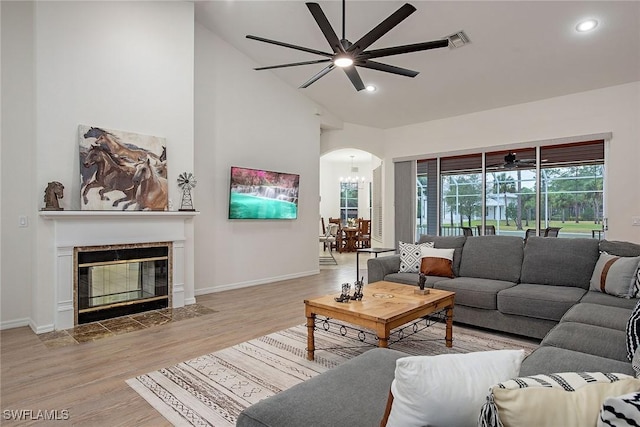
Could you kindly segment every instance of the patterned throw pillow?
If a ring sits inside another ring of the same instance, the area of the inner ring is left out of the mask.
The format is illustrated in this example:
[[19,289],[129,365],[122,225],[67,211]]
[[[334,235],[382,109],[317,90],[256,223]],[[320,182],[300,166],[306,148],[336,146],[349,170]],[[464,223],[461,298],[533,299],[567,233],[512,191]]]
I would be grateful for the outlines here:
[[616,397],[610,397],[605,400],[600,411],[597,427],[614,426],[637,426],[640,419],[640,392],[635,392]]
[[635,296],[636,292],[636,284],[640,257],[623,257],[615,256],[604,252],[601,253],[596,265],[590,281],[590,289],[601,292],[620,297],[629,298]]
[[428,247],[433,248],[433,242],[429,242],[420,244],[414,244],[399,242],[400,261],[400,272],[418,273],[420,269],[421,259],[422,261],[421,247]]
[[482,408],[477,426],[492,427],[577,426],[595,425],[601,406],[607,397],[621,395],[640,390],[640,380],[626,374],[570,372],[516,378],[490,387],[486,402]]
[[626,336],[627,358],[631,361],[635,352],[640,342],[640,301],[638,301],[631,314],[626,326]]

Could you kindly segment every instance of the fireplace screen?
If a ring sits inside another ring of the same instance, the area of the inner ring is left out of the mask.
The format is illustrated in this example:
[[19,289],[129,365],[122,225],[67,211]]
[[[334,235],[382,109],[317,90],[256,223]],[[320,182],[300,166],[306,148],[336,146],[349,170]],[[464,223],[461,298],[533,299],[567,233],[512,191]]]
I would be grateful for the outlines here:
[[99,250],[92,248],[78,248],[77,257],[77,304],[78,324],[155,309],[168,307],[169,295],[169,246],[140,247],[136,247]]

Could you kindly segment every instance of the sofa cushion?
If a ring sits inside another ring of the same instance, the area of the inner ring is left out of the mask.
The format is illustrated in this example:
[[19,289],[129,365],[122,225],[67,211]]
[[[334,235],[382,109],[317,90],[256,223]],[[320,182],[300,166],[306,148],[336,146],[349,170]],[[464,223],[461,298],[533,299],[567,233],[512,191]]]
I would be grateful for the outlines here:
[[619,307],[626,308],[630,310],[635,306],[638,301],[638,298],[628,299],[615,297],[610,295],[595,291],[588,291],[582,298],[580,302],[592,303],[601,305]]
[[625,344],[625,332],[608,328],[588,324],[563,321],[551,330],[543,340],[541,344],[544,345],[557,347],[620,361],[625,362],[630,365]]
[[599,256],[598,241],[594,239],[583,239],[579,238],[573,239],[530,237],[527,241],[524,250],[524,259],[522,265],[521,282],[548,285],[589,288],[589,284],[594,268]]
[[534,350],[530,355],[526,357],[521,366],[520,376],[536,375],[542,373],[551,373],[563,371],[577,371],[592,372],[600,370],[604,372],[615,372],[633,375],[634,372],[629,362],[615,360],[587,353],[550,346],[542,346]]
[[523,256],[523,239],[519,237],[509,236],[477,236],[475,237],[468,237],[463,248],[460,269],[460,276],[499,280],[511,282],[518,282],[520,275]]
[[593,372],[563,372],[565,373],[544,374],[512,379],[493,386],[480,415],[479,425],[490,427],[584,426],[592,425],[596,422],[603,401],[609,396],[615,396],[636,391],[640,386],[640,380],[628,375],[611,373]]
[[433,287],[439,289],[455,292],[455,304],[485,309],[493,310],[497,309],[497,293],[503,290],[515,286],[513,282],[467,277],[459,277],[449,280],[436,282]]
[[638,267],[640,261],[640,257],[622,257],[602,252],[600,255],[594,269],[590,284],[590,290],[598,291],[619,297],[628,298],[635,296],[636,290],[636,282]]
[[556,321],[560,320],[567,310],[577,303],[582,297],[586,291],[584,289],[575,287],[553,286],[524,283],[504,290],[499,293],[497,299],[497,308],[501,313],[525,316]]
[[410,243],[399,242],[400,266],[399,272],[403,272],[418,273],[419,271],[422,257],[421,250],[422,247],[433,247],[433,243],[412,244]]
[[588,324],[613,329],[620,331],[625,331],[626,327],[631,311],[625,308],[606,306],[602,306],[597,304],[585,303],[579,303],[570,308],[562,318],[562,322],[572,322]]
[[275,426],[282,427],[317,426],[371,426],[378,425],[383,416],[389,389],[393,380],[396,360],[408,354],[388,349],[372,349],[330,370],[294,386],[275,395],[256,403],[242,411],[238,417],[236,426],[241,427]]
[[418,243],[433,242],[434,244],[434,248],[450,249],[454,249],[453,268],[453,272],[455,276],[460,275],[460,264],[462,256],[463,247],[466,240],[466,236],[443,236],[421,235]]
[[610,254],[625,257],[631,257],[640,256],[640,245],[635,243],[619,241],[615,241],[601,240],[599,243],[599,250]]

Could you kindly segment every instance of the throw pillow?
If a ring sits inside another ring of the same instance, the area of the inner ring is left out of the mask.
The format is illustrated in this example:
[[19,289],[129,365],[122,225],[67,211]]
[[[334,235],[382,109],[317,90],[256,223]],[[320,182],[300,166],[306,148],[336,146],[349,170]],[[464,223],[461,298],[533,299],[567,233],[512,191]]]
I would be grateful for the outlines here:
[[640,341],[640,300],[638,302],[632,311],[629,319],[626,326],[626,336],[627,358],[631,361],[635,352],[639,345]]
[[637,426],[640,419],[640,392],[635,392],[616,397],[610,397],[605,400],[600,411],[597,427],[614,426]]
[[419,244],[414,244],[399,242],[400,261],[400,272],[419,273],[420,265],[422,258],[421,251],[421,247],[429,247],[433,248],[433,243],[431,242]]
[[433,426],[476,426],[478,414],[485,399],[487,388],[496,383],[517,376],[524,356],[524,350],[498,350],[463,354],[449,354],[433,356],[413,356],[397,359],[396,364],[395,377],[391,386],[393,400],[386,426],[392,427]]
[[447,277],[451,278],[455,277],[452,268],[455,249],[438,249],[426,247],[422,247],[421,250],[422,259],[421,263],[420,270],[424,275]]
[[579,426],[594,425],[603,402],[609,396],[616,396],[640,390],[640,380],[625,374],[570,372],[516,378],[493,386],[480,414],[478,425],[483,427],[496,426],[510,427],[515,426],[521,427],[554,426]]
[[636,285],[638,266],[640,262],[640,257],[619,257],[602,252],[596,264],[596,265],[590,281],[590,289],[620,297],[629,298],[634,296],[636,292]]

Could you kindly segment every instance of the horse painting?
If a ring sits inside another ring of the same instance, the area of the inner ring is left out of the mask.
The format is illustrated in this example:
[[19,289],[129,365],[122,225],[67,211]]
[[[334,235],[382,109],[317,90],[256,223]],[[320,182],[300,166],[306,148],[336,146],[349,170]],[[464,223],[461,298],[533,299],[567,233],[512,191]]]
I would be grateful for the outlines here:
[[100,188],[98,192],[101,200],[111,200],[104,194],[112,191],[119,190],[124,193],[124,197],[116,199],[111,205],[116,208],[120,202],[129,201],[123,208],[124,210],[136,201],[134,199],[137,188],[133,183],[133,177],[135,173],[135,167],[114,156],[101,146],[97,145],[93,145],[88,152],[84,160],[84,166],[89,169],[92,165],[96,165],[97,169],[92,180],[85,185],[82,194],[84,204],[88,203],[87,193],[93,188]]
[[[81,125],[78,130],[78,137],[80,148],[81,197],[81,208],[90,210],[137,209],[166,210],[168,206],[168,194],[166,182],[167,174],[166,141],[162,138]],[[141,175],[134,181],[139,166],[147,164],[154,175],[150,177]],[[150,179],[144,190],[139,194],[139,184]],[[164,191],[159,193],[154,189],[161,188],[163,184],[155,185],[155,182],[164,180]],[[161,201],[160,193],[165,193]]]
[[133,177],[133,183],[137,186],[136,201],[138,210],[156,210],[165,209],[168,196],[168,187],[167,180],[159,175],[149,158],[137,164],[135,173]]

